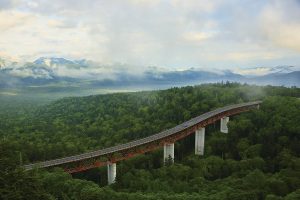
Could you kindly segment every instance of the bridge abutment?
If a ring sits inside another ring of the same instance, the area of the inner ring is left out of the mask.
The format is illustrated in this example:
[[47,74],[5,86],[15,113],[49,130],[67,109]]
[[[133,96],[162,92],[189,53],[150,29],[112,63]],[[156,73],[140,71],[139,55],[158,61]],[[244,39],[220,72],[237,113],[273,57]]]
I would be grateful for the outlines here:
[[229,117],[223,117],[222,119],[221,117],[220,131],[223,133],[228,133],[228,128],[227,124],[229,121]]
[[172,161],[170,162],[174,163],[174,143],[165,143],[164,146],[164,162],[167,162]]
[[107,165],[107,170],[108,180],[108,184],[111,184],[115,182],[116,178],[116,163],[110,163],[110,161]]
[[203,128],[205,127],[201,128],[197,130],[196,129],[195,136],[195,155],[204,155],[204,151],[205,137],[205,128]]

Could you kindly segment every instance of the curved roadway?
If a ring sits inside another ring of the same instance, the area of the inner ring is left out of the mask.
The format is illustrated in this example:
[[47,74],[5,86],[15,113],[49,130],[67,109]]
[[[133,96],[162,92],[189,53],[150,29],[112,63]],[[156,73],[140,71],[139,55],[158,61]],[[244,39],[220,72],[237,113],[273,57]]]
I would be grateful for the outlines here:
[[222,113],[228,111],[239,108],[258,105],[261,104],[261,101],[254,101],[256,102],[251,102],[232,105],[227,106],[208,112],[196,117],[189,120],[172,128],[153,135],[126,143],[107,148],[99,150],[89,152],[67,157],[36,163],[26,165],[22,166],[27,170],[33,169],[34,167],[43,168],[61,165],[63,164],[70,163],[87,159],[106,155],[110,154],[134,147],[138,146],[158,140],[179,132],[185,129],[193,126],[209,118]]

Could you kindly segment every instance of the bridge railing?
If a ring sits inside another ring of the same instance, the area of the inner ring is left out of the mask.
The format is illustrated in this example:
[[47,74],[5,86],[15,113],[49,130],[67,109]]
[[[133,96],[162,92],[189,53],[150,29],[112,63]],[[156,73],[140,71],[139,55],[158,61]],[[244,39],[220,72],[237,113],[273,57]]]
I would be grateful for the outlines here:
[[103,156],[108,154],[112,154],[124,150],[139,146],[158,140],[162,139],[184,130],[197,124],[216,115],[235,109],[240,108],[259,105],[262,101],[256,101],[254,102],[249,102],[226,106],[203,114],[187,121],[174,127],[144,138],[138,139],[133,141],[107,148],[93,151],[63,158],[61,158],[30,164],[24,166],[25,169],[29,170],[35,168],[33,167],[43,168],[47,167],[60,165],[64,164],[83,160],[91,158]]

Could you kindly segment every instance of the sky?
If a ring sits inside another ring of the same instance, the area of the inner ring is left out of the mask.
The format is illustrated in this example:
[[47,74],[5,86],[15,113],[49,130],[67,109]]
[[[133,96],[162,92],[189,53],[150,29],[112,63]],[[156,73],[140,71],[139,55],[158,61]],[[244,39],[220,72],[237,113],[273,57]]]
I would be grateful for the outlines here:
[[300,66],[300,0],[168,0],[50,0],[0,0],[0,58],[31,61],[41,57],[63,57],[69,59],[87,59],[102,63],[123,63],[139,67],[150,66],[160,66],[172,69],[195,67],[228,69],[288,65]]

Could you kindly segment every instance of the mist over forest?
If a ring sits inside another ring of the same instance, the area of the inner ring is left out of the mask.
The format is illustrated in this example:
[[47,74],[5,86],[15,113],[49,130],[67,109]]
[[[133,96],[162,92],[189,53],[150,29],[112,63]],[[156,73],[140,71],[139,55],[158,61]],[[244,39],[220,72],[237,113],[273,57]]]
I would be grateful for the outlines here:
[[300,0],[295,0],[129,0],[50,0],[0,0],[0,200],[300,200]]

